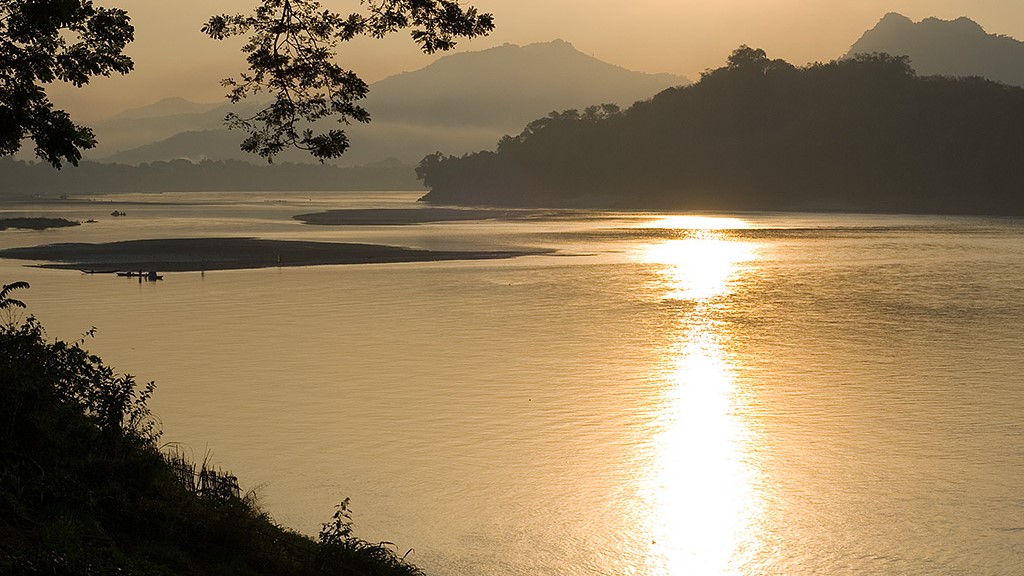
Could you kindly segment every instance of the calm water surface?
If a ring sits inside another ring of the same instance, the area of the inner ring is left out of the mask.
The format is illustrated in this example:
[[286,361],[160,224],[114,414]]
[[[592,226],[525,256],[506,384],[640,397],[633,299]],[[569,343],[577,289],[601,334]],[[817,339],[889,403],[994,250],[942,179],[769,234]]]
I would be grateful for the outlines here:
[[[167,194],[120,197],[126,204],[2,207],[0,215],[55,215],[101,221],[70,230],[0,232],[0,245],[184,236],[247,236],[376,242],[430,248],[550,247],[558,253],[513,260],[321,267],[168,274],[159,284],[24,267],[20,262],[0,261],[0,276],[33,284],[22,296],[53,336],[71,340],[95,325],[91,348],[114,366],[159,384],[152,405],[163,422],[164,438],[237,473],[279,523],[313,534],[343,497],[352,497],[358,536],[390,542],[433,575],[1020,574],[1024,556],[1024,220],[972,218],[769,214],[711,215],[597,213],[559,221],[455,223],[400,227],[309,227],[290,220],[291,215],[332,207],[409,206],[416,194],[279,195]],[[116,206],[130,214],[118,220],[107,216]]]

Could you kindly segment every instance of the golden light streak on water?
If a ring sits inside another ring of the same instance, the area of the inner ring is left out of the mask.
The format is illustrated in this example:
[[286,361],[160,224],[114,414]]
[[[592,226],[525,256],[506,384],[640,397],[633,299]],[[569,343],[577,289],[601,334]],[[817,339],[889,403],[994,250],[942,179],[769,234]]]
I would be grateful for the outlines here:
[[688,233],[688,237],[649,246],[644,253],[645,261],[659,266],[661,298],[690,301],[692,306],[681,307],[678,338],[665,353],[662,406],[656,425],[655,449],[645,489],[651,511],[649,526],[651,537],[650,569],[652,574],[681,575],[739,574],[743,565],[753,558],[758,546],[757,529],[761,507],[754,489],[757,471],[750,463],[749,455],[753,454],[753,438],[740,413],[742,398],[734,377],[728,338],[714,314],[727,304],[740,272],[757,256],[753,244],[731,240],[716,230],[735,227],[735,223],[711,223],[706,229]]
[[738,218],[691,215],[674,215],[647,222],[638,227],[643,228],[708,231],[712,230],[747,229],[752,227],[750,222]]
[[701,230],[686,238],[671,240],[646,247],[643,257],[644,261],[659,265],[666,289],[665,298],[697,301],[702,303],[713,298],[728,295],[729,283],[741,265],[755,258],[754,246],[749,243],[725,239],[720,233],[709,230]]

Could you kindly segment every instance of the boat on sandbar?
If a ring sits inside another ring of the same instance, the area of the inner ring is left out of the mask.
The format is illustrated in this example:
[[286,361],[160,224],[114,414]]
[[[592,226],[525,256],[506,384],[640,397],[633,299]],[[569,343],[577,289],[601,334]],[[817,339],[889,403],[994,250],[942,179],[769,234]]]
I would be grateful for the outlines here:
[[158,275],[156,271],[142,272],[144,271],[125,271],[123,272],[117,272],[117,275],[123,277],[135,277],[151,281],[162,280],[164,276]]

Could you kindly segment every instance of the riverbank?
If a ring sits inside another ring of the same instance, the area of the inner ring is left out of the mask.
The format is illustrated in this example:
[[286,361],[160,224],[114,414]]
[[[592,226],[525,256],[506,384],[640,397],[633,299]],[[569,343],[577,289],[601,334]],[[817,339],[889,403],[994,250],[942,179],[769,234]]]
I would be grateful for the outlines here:
[[[139,383],[130,375],[120,375],[83,347],[81,342],[51,342],[40,323],[33,316],[0,324],[0,397],[13,400],[0,403],[0,447],[0,474],[0,575],[159,575],[336,576],[340,575],[423,576],[423,572],[386,544],[369,542],[354,536],[348,498],[343,499],[315,539],[280,526],[259,505],[255,492],[241,490],[237,476],[211,466],[207,457],[197,463],[173,443],[162,443],[159,421],[146,405],[156,385]],[[19,281],[0,288],[0,309],[26,307],[18,292],[29,285]]]
[[538,253],[529,251],[438,251],[374,244],[271,240],[251,238],[179,238],[175,239],[151,239],[101,243],[64,243],[0,250],[0,258],[46,261],[41,267],[61,269],[116,271],[155,270],[165,272],[176,272],[347,264],[392,263],[458,260],[503,259]]

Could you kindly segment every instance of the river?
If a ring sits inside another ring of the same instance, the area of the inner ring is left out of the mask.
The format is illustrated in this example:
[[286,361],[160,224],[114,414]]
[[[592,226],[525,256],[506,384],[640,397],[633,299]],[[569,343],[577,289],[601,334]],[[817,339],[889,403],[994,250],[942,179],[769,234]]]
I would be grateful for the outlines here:
[[372,242],[436,249],[546,248],[556,252],[507,260],[335,266],[167,274],[160,283],[31,267],[0,259],[2,281],[28,280],[32,289],[18,293],[54,338],[75,339],[96,326],[86,345],[118,369],[158,383],[151,405],[163,424],[164,440],[236,473],[279,523],[313,535],[343,498],[351,497],[357,536],[389,542],[432,575],[491,575],[1017,574],[1024,559],[1024,219],[772,213],[768,214],[574,213],[563,218],[389,226],[316,227],[297,223],[290,216],[327,208],[415,206],[416,193],[179,194],[103,196],[100,203],[0,205],[0,217],[30,215],[99,220],[73,229],[0,232],[0,248],[58,242],[209,236]]

